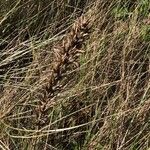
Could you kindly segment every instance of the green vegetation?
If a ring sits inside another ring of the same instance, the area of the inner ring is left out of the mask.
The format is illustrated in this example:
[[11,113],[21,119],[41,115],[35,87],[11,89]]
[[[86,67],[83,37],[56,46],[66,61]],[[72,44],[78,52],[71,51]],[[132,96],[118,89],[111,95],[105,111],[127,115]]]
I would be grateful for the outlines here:
[[150,4],[149,0],[1,0],[0,3],[0,109],[0,149],[5,150],[83,150],[150,150],[150,14]]

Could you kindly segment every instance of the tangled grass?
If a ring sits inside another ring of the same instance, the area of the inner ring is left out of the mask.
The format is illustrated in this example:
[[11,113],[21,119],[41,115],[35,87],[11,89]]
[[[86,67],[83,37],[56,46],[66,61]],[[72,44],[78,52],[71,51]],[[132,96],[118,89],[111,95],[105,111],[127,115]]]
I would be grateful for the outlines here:
[[150,8],[149,0],[137,0],[133,1],[125,0],[95,0],[97,1],[81,0],[72,1],[66,0],[56,0],[36,1],[30,0],[6,1],[2,0],[0,3],[0,51],[1,49],[0,61],[0,148],[4,150],[37,150],[41,149],[48,150],[54,149],[75,150],[81,149],[90,150],[148,150],[150,147],[150,46],[150,18],[149,14]]

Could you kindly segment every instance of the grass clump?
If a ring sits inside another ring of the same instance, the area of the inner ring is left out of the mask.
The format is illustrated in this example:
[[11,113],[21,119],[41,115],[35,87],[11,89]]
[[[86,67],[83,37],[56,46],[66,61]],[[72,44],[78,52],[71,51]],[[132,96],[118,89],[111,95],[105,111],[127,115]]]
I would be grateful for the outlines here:
[[1,149],[21,150],[19,149],[34,150],[42,149],[46,150],[57,149],[76,150],[80,149],[91,150],[102,149],[111,150],[148,150],[150,147],[150,60],[149,27],[149,6],[147,0],[141,1],[133,1],[125,0],[121,1],[111,0],[106,1],[102,0],[91,1],[87,0],[65,1],[52,0],[40,1],[27,0],[25,1],[7,1],[1,0],[0,5],[1,9],[0,14],[0,48],[1,52],[0,59],[0,146]]

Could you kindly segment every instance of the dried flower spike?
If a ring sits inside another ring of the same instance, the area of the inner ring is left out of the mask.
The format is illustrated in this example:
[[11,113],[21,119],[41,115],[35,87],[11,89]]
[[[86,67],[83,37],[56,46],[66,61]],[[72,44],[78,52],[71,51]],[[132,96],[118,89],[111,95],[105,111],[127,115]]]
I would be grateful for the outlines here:
[[86,20],[84,16],[81,16],[81,17],[77,19],[75,23],[73,25],[69,33],[67,33],[65,37],[62,40],[60,44],[54,45],[53,50],[53,58],[51,70],[50,72],[46,71],[47,72],[45,79],[41,81],[45,83],[43,85],[41,88],[43,89],[40,91],[46,91],[42,93],[44,94],[43,95],[42,100],[40,97],[40,101],[42,101],[39,105],[40,108],[38,109],[40,115],[38,116],[39,120],[41,120],[40,117],[46,116],[45,111],[46,113],[48,108],[45,106],[48,105],[57,93],[60,92],[63,87],[61,86],[59,86],[60,80],[62,80],[63,76],[63,72],[64,73],[68,71],[68,66],[72,64],[76,67],[79,67],[78,57],[85,52],[84,51],[82,48],[83,44],[84,43],[86,38],[89,34],[89,29],[90,31],[89,24],[89,20]]

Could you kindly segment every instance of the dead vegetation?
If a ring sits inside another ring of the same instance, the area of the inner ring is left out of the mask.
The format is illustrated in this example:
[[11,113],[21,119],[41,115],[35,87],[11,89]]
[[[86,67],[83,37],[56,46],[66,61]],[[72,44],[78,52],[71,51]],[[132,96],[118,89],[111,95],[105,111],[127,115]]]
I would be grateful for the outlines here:
[[[29,0],[25,2],[18,2],[10,13],[2,15],[1,27],[0,28],[1,35],[0,48],[1,52],[0,61],[0,146],[1,149],[21,150],[20,149],[34,150],[42,149],[46,150],[57,149],[67,149],[71,150],[78,149],[84,149],[95,150],[99,149],[114,150],[148,150],[150,147],[150,52],[149,35],[150,27],[148,23],[150,6],[147,0],[143,2],[133,2],[126,0],[122,1],[108,0],[87,1],[89,0],[75,2],[67,1],[60,3],[56,0],[43,2],[35,2]],[[24,7],[24,17],[22,17],[23,11],[18,11]],[[16,30],[12,33],[14,22]],[[17,12],[20,17],[16,22]],[[35,22],[31,19],[37,17]],[[46,14],[50,14],[51,18]]]

